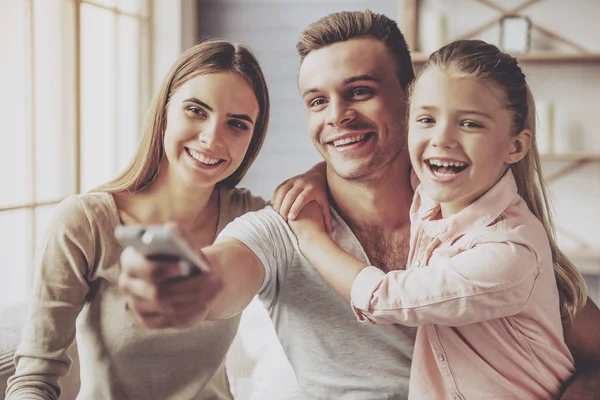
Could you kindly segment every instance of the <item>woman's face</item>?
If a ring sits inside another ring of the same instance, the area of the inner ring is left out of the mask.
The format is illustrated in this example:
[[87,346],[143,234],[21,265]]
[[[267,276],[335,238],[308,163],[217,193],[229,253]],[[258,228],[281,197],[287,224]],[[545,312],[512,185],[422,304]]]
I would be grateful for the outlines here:
[[167,108],[167,124],[164,134],[165,164],[162,168],[166,169],[170,178],[174,177],[185,185],[206,187],[212,186],[233,174],[241,164],[248,149],[259,113],[259,106],[255,95],[250,85],[238,73],[221,72],[197,76],[183,84],[172,96]]

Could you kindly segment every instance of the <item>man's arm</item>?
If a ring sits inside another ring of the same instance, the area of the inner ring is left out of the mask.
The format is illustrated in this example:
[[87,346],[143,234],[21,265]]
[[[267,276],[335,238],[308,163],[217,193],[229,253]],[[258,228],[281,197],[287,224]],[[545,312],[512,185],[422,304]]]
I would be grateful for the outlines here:
[[238,240],[226,238],[218,244],[205,248],[204,252],[212,266],[212,272],[208,274],[204,273],[193,277],[181,277],[178,264],[174,262],[150,261],[132,248],[127,248],[121,255],[121,274],[119,280],[119,286],[126,297],[128,307],[144,326],[151,328],[183,327],[192,325],[206,319],[224,319],[237,314],[243,310],[257,293],[265,276],[265,271],[261,262],[251,250]]
[[561,399],[566,400],[592,399],[600,398],[600,311],[590,298],[588,298],[586,305],[576,316],[572,323],[563,325],[565,338],[565,342],[569,348],[575,360],[576,374],[570,382]]

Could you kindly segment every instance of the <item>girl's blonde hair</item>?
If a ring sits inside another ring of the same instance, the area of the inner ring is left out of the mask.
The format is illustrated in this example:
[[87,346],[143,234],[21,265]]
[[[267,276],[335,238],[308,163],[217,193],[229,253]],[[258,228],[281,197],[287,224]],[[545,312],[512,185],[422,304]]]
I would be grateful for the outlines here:
[[133,159],[126,169],[115,179],[93,190],[114,193],[125,192],[138,192],[149,186],[157,177],[162,159],[164,155],[163,136],[167,122],[167,107],[172,96],[183,84],[200,75],[223,72],[237,73],[249,83],[255,93],[259,107],[259,114],[254,128],[253,135],[243,161],[236,171],[218,184],[234,187],[243,177],[257,156],[262,145],[267,131],[270,107],[267,85],[257,60],[250,50],[244,46],[220,40],[211,40],[196,45],[182,54],[172,67],[168,75],[164,78],[158,91],[152,101],[142,133],[140,143]]
[[536,141],[536,116],[534,100],[524,74],[515,58],[501,51],[495,46],[479,40],[460,40],[446,45],[432,54],[416,79],[428,68],[436,68],[461,75],[474,77],[496,85],[504,91],[507,108],[513,113],[513,123],[516,134],[527,128],[532,134],[531,147],[523,159],[511,165],[519,193],[535,216],[541,221],[545,229],[550,243],[560,299],[561,316],[566,320],[572,320],[577,312],[583,308],[587,299],[587,289],[584,279],[578,270],[558,247],[551,215],[546,185],[543,179],[541,162]]

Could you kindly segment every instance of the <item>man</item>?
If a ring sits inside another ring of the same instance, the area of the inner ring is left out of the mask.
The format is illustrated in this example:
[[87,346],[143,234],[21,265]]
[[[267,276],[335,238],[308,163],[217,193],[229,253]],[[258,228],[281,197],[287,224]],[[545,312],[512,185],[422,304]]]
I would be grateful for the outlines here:
[[[410,366],[415,329],[396,325],[369,326],[357,323],[350,306],[329,287],[298,250],[295,238],[284,220],[271,208],[242,216],[225,228],[214,245],[203,250],[214,267],[214,274],[179,280],[168,279],[177,274],[175,266],[148,262],[134,252],[124,252],[122,259],[123,271],[120,282],[132,310],[144,324],[155,328],[185,326],[200,320],[226,318],[241,312],[257,293],[269,312],[288,358],[295,371],[301,388],[308,398],[337,399],[403,399],[407,397]],[[406,147],[406,91],[414,76],[406,43],[395,23],[384,16],[366,12],[333,13],[311,25],[301,36],[297,47],[302,60],[298,84],[307,112],[309,133],[314,144],[327,163],[327,179],[333,205],[333,237],[342,248],[367,264],[376,265],[387,271],[404,266],[407,258],[409,230],[408,213],[413,194],[410,182],[410,164]],[[571,347],[577,357],[581,345],[591,353],[599,353],[597,338],[587,336]],[[598,312],[591,302],[583,316]],[[569,389],[577,391],[575,384]]]

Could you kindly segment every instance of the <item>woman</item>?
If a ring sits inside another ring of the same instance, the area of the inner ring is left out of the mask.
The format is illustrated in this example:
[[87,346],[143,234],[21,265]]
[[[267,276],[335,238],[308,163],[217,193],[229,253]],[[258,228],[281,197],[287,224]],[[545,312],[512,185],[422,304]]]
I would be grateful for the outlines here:
[[[60,394],[59,378],[67,374],[70,364],[66,351],[75,337],[76,325],[81,369],[81,388],[78,399],[231,399],[224,367],[224,357],[236,333],[240,316],[221,321],[204,322],[182,331],[154,331],[143,328],[128,311],[118,288],[120,246],[114,238],[114,230],[120,224],[162,224],[172,220],[191,233],[198,247],[209,245],[224,226],[239,215],[265,207],[265,200],[251,195],[248,191],[235,188],[257,156],[265,137],[269,115],[269,97],[264,77],[256,59],[247,48],[222,41],[209,41],[191,48],[176,61],[153,101],[137,153],[129,167],[116,179],[87,194],[70,196],[59,205],[45,244],[37,256],[31,309],[15,359],[17,373],[8,380],[7,399],[26,398],[57,399]],[[197,279],[212,279],[208,274]]]

